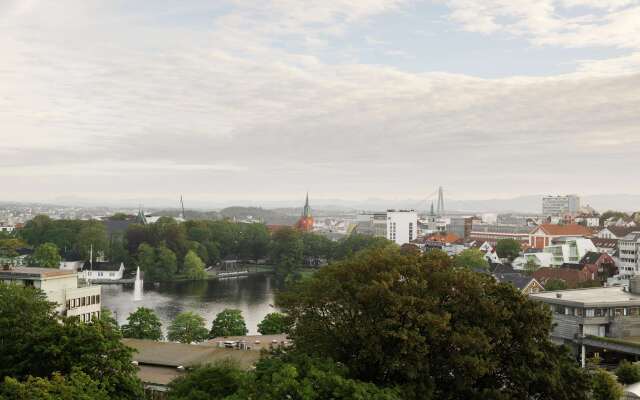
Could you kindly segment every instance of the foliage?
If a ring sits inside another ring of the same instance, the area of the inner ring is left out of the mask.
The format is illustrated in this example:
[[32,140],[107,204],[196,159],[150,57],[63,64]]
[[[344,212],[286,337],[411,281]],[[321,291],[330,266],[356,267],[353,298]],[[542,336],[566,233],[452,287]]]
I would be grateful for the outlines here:
[[442,252],[434,251],[419,257],[400,254],[398,249],[388,248],[365,252],[357,257],[320,269],[312,278],[297,283],[287,291],[278,295],[278,305],[295,323],[289,333],[297,350],[306,354],[327,356],[346,365],[352,378],[387,387],[401,386],[403,399],[511,399],[534,398],[541,400],[583,399],[589,386],[587,377],[564,348],[556,346],[548,338],[553,318],[543,305],[529,300],[510,285],[497,283],[489,276],[475,273],[465,268],[454,268],[450,258]]
[[35,266],[47,268],[59,268],[60,266],[61,258],[58,247],[52,243],[44,243],[37,247],[31,257],[31,263]]
[[286,279],[292,277],[296,270],[302,266],[303,262],[303,242],[300,232],[290,227],[286,227],[278,230],[273,234],[271,248],[271,260],[276,266],[276,276],[281,279]]
[[342,260],[352,256],[359,252],[367,249],[382,248],[391,245],[392,242],[386,239],[385,238],[359,234],[353,234],[338,242],[338,243],[334,250],[332,259],[337,260]]
[[140,307],[128,316],[128,324],[122,326],[121,330],[124,338],[146,339],[155,340],[162,340],[163,337],[161,327],[162,325],[160,320],[153,310],[144,307]]
[[95,221],[88,221],[88,223],[82,228],[78,234],[77,245],[77,250],[81,258],[88,259],[91,252],[91,248],[93,248],[93,252],[94,262],[99,254],[107,254],[109,247],[109,243],[105,226],[103,223]]
[[18,256],[18,251],[19,249],[27,247],[27,244],[23,240],[16,238],[5,238],[0,240],[0,257],[4,257],[13,258]]
[[139,399],[142,395],[142,386],[136,375],[137,368],[131,363],[132,349],[122,345],[120,332],[112,323],[102,320],[95,320],[90,323],[82,323],[75,317],[66,318],[57,316],[53,304],[46,301],[46,297],[40,290],[28,287],[0,284],[0,337],[2,341],[0,348],[0,376],[7,376],[20,380],[28,379],[28,376],[41,377],[48,377],[55,372],[67,376],[75,371],[81,371],[100,384],[111,399]]
[[485,269],[485,270],[489,268],[489,264],[481,250],[473,248],[469,249],[464,250],[454,257],[454,265],[459,268],[466,268],[474,270],[479,269]]
[[617,377],[619,382],[625,385],[634,384],[632,383],[640,382],[640,365],[633,363],[628,362],[627,360],[623,360],[615,371]]
[[593,374],[592,381],[592,394],[591,398],[594,400],[619,400],[623,394],[623,388],[616,380],[615,376],[605,370],[599,369]]
[[306,259],[310,259],[314,265],[318,265],[321,259],[329,260],[332,257],[334,244],[332,241],[325,236],[309,232],[307,232],[302,234],[303,250],[303,255]]
[[227,399],[248,384],[248,377],[246,372],[239,369],[235,364],[228,362],[218,363],[218,364],[202,366],[193,370],[170,383],[168,395],[168,400],[210,400]]
[[258,332],[263,335],[278,334],[284,333],[288,330],[289,326],[289,322],[287,317],[285,314],[274,312],[266,315],[262,321],[258,325]]
[[234,309],[226,309],[219,313],[218,313],[215,319],[212,323],[211,329],[209,333],[209,338],[223,337],[228,336],[242,336],[246,335],[248,331],[244,319],[240,310]]
[[496,246],[496,252],[500,258],[506,258],[512,261],[517,257],[518,257],[521,251],[521,246],[520,242],[514,239],[502,239],[497,241]]
[[544,286],[545,290],[548,291],[563,290],[567,289],[567,285],[565,281],[560,279],[551,279],[547,280]]
[[7,400],[109,400],[110,398],[107,392],[98,382],[93,380],[86,374],[77,369],[66,378],[58,373],[53,373],[52,378],[28,377],[26,381],[22,382],[10,377],[6,377],[3,383],[0,382],[0,400]]
[[527,275],[531,275],[539,268],[539,264],[538,263],[535,259],[531,258],[525,262],[524,267],[524,271]]
[[401,244],[400,249],[401,253],[405,255],[412,255],[417,256],[421,254],[421,251],[419,247],[414,244],[408,243],[406,243],[402,245]]
[[606,221],[611,218],[620,219],[628,219],[630,215],[624,212],[611,210],[608,210],[603,213],[602,213],[600,218],[601,224],[602,226],[605,221]]
[[201,342],[207,339],[208,335],[207,329],[205,327],[205,320],[200,316],[191,312],[182,312],[177,315],[171,324],[168,329],[168,340],[184,343]]
[[205,265],[197,254],[191,249],[186,255],[184,259],[184,264],[183,269],[184,273],[189,279],[196,280],[201,280],[206,278]]

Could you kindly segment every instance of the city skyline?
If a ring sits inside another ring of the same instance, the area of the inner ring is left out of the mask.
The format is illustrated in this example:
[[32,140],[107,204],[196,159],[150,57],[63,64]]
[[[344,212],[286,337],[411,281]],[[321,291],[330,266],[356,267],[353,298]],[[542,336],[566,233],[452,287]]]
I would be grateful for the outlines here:
[[35,0],[0,3],[0,45],[0,125],[0,186],[9,189],[6,200],[47,201],[67,197],[112,202],[121,198],[156,197],[179,194],[204,200],[248,198],[257,201],[297,197],[307,191],[329,198],[364,199],[371,197],[421,198],[443,184],[451,197],[466,199],[513,197],[522,194],[555,193],[600,193],[603,181],[617,193],[640,194],[632,185],[638,169],[640,86],[640,3],[629,0],[486,1],[468,0],[424,2],[399,0],[298,2],[294,1],[235,2],[177,1],[147,2],[102,1],[53,3]]

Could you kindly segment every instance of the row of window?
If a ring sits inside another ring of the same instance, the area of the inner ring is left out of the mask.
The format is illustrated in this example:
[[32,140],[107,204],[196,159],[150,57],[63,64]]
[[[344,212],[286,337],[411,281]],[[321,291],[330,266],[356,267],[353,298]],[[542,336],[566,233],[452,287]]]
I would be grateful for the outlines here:
[[95,311],[97,312],[86,313],[79,315],[78,316],[81,322],[89,322],[94,319],[99,319],[100,317],[100,313],[99,311]]
[[100,295],[93,295],[89,296],[85,296],[77,298],[72,299],[68,299],[66,303],[66,309],[73,309],[79,307],[87,306],[89,305],[100,304]]
[[558,305],[553,305],[552,309],[556,314],[569,315],[581,317],[599,317],[640,316],[640,307],[630,307],[608,308],[577,308]]

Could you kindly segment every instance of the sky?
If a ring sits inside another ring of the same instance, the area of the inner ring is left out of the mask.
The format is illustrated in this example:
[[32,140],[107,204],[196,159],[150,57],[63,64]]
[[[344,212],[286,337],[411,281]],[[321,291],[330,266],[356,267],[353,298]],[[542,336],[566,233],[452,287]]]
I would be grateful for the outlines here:
[[543,193],[640,193],[640,27],[640,0],[195,0],[0,0],[0,200],[49,201],[66,197],[100,200],[170,198],[235,202],[301,198],[308,190],[313,198],[422,198],[443,185],[449,197],[464,199],[504,197]]

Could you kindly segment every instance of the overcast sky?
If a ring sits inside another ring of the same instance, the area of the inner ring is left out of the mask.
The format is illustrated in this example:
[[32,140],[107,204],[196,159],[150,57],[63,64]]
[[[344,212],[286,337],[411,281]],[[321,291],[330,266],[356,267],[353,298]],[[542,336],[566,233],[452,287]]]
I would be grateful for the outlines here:
[[0,200],[50,200],[65,196],[102,199],[177,197],[178,193],[199,201],[233,199],[271,200],[303,197],[308,189],[314,198],[425,197],[442,184],[450,197],[464,199],[539,193],[640,193],[640,0],[227,0],[102,0],[0,0]]

